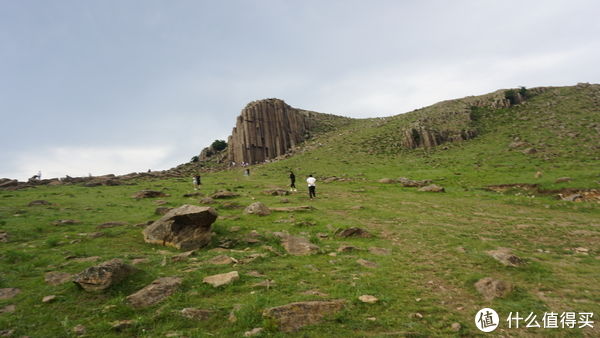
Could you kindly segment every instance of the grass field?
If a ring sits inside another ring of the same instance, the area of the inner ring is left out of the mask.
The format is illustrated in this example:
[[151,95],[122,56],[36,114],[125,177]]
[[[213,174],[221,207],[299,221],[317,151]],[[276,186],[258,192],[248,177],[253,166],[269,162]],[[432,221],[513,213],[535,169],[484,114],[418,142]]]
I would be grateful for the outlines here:
[[[171,262],[170,257],[181,252],[174,249],[144,243],[139,224],[156,219],[157,199],[135,199],[130,196],[142,189],[160,190],[170,194],[164,206],[198,205],[200,197],[182,197],[192,191],[191,177],[132,181],[132,185],[89,187],[75,185],[45,186],[15,191],[0,191],[0,231],[8,232],[8,241],[0,244],[0,288],[20,287],[21,292],[12,299],[0,299],[0,308],[15,304],[15,312],[0,313],[0,330],[14,330],[13,336],[50,337],[74,337],[73,327],[83,324],[89,337],[176,335],[190,337],[239,336],[256,327],[266,328],[262,336],[334,337],[349,336],[472,336],[483,334],[475,327],[474,316],[480,308],[492,307],[504,320],[492,335],[513,336],[600,336],[600,323],[585,329],[508,328],[505,319],[509,312],[542,316],[544,312],[593,312],[595,321],[600,313],[600,208],[598,201],[568,202],[556,198],[558,189],[600,189],[600,135],[593,125],[600,126],[597,88],[554,88],[522,105],[500,110],[482,109],[477,111],[479,136],[470,141],[450,143],[432,150],[394,150],[384,144],[377,148],[377,135],[393,135],[395,116],[384,123],[378,119],[358,120],[306,142],[305,151],[285,160],[251,167],[251,176],[243,176],[241,168],[203,175],[201,190],[207,196],[218,190],[238,191],[239,197],[212,205],[219,214],[212,243],[184,262]],[[146,258],[148,262],[136,265],[141,271],[103,293],[87,293],[71,283],[51,287],[43,281],[46,271],[74,273],[111,258],[131,259]],[[293,334],[279,333],[275,324],[261,316],[264,309],[301,300],[346,299],[346,309],[316,325],[308,326]],[[179,291],[156,306],[134,310],[123,299],[161,276],[180,276],[184,281]],[[318,254],[303,256],[287,255],[274,232],[283,230],[304,236],[321,248]],[[474,283],[485,276],[512,282],[514,289],[508,296],[487,301],[474,288]],[[446,193],[429,193],[395,184],[378,183],[379,178],[429,179],[446,188]],[[244,214],[243,208],[258,200],[270,207],[312,205],[314,210],[292,213],[276,212],[264,217]],[[485,252],[499,248],[509,248],[525,262],[519,267],[505,267]],[[237,270],[242,278],[227,286],[216,288],[201,282],[205,276]],[[283,198],[262,193],[266,188],[286,188],[288,169],[295,170],[299,191]],[[372,238],[337,238],[334,231],[352,226],[361,227],[376,235]],[[190,306],[214,311],[207,320],[197,321],[184,318],[177,312]],[[502,193],[486,190],[485,186],[514,183],[539,184],[538,191],[510,189]],[[310,173],[317,177],[317,199],[309,201],[303,180]],[[519,136],[538,150],[530,155],[507,146]],[[233,266],[210,265],[206,260],[224,254],[241,261]],[[110,328],[117,320],[135,320],[135,325],[118,332]],[[97,225],[115,220],[128,224],[99,230]],[[362,303],[357,297],[367,294],[380,299],[376,304]],[[80,223],[55,226],[53,221],[72,218]],[[390,255],[378,255],[368,250],[372,247],[389,249]],[[259,232],[259,243],[246,243],[251,231]],[[357,264],[358,258],[377,263],[373,269]],[[344,244],[356,246],[358,251],[336,252]],[[33,200],[48,200],[52,205],[27,206]],[[43,296],[57,295],[54,302],[42,303]],[[72,259],[99,256],[95,263]],[[254,285],[267,279],[275,281],[268,287]],[[556,179],[567,175],[572,181],[556,184]],[[233,245],[227,249],[217,249],[227,239]],[[258,271],[266,277],[247,276],[247,272]],[[324,183],[332,175],[345,179]],[[264,254],[250,262],[243,262],[254,254]],[[304,294],[315,289],[324,295]],[[101,237],[89,236],[100,231]]]

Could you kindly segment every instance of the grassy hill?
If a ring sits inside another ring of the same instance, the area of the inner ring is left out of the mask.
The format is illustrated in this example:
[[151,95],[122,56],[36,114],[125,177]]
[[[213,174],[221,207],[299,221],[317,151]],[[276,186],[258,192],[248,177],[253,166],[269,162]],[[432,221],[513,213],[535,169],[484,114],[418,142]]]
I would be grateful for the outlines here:
[[[489,306],[499,312],[502,322],[494,335],[513,336],[600,336],[600,323],[585,329],[508,328],[506,318],[509,312],[536,313],[540,322],[544,312],[592,312],[597,321],[600,308],[600,206],[596,190],[600,190],[600,85],[537,89],[525,103],[499,109],[475,103],[503,94],[447,101],[406,114],[385,118],[346,121],[335,129],[315,136],[289,159],[252,167],[250,176],[242,176],[242,168],[204,174],[201,190],[207,196],[218,190],[232,190],[241,196],[211,205],[219,212],[212,243],[187,260],[174,262],[170,259],[180,251],[144,243],[138,224],[160,218],[154,212],[161,198],[167,207],[199,203],[200,197],[183,197],[192,191],[191,177],[132,181],[133,185],[86,187],[76,185],[46,186],[14,191],[0,191],[0,230],[8,234],[7,242],[0,242],[0,288],[21,288],[21,292],[10,299],[0,299],[0,310],[15,304],[15,310],[0,313],[0,330],[14,330],[13,336],[52,337],[74,336],[73,327],[84,324],[88,337],[152,336],[239,336],[256,327],[266,328],[261,336],[471,336],[480,334],[473,321],[479,309]],[[69,283],[51,287],[43,279],[48,271],[74,273],[111,258],[131,259],[146,258],[147,262],[136,265],[141,271],[103,293],[88,293]],[[275,323],[262,317],[263,309],[303,300],[345,299],[345,309],[321,322],[288,335],[278,331]],[[402,147],[402,130],[418,120],[433,128],[471,128],[477,137],[461,142],[447,142],[431,149]],[[159,305],[135,310],[125,303],[125,298],[161,276],[178,276],[184,279],[180,290]],[[321,248],[319,253],[307,256],[288,255],[274,232],[284,231],[303,236]],[[473,284],[485,276],[510,282],[514,287],[508,295],[488,301],[478,293]],[[315,209],[301,212],[276,212],[264,217],[245,214],[242,208],[258,200],[271,207],[310,205]],[[395,183],[378,183],[381,178],[428,179],[445,188],[446,193],[429,193]],[[237,270],[242,278],[227,286],[215,288],[202,282],[205,276]],[[515,267],[502,265],[486,251],[509,247],[524,263]],[[264,189],[286,188],[290,168],[297,174],[299,191],[283,198],[263,193]],[[336,238],[336,230],[359,226],[375,235],[371,238]],[[178,311],[190,307],[211,310],[210,318],[200,321],[183,318]],[[309,173],[317,176],[317,199],[309,201],[302,181]],[[162,190],[171,197],[133,200],[132,195],[142,189]],[[240,261],[232,266],[208,264],[208,259],[225,254]],[[556,197],[584,190],[587,201],[568,202]],[[118,320],[135,320],[133,325],[118,332],[110,327]],[[367,294],[380,299],[375,305],[361,302],[357,297]],[[117,221],[128,225],[97,229],[102,223]],[[60,219],[75,219],[78,224],[52,225]],[[51,205],[27,206],[32,200],[47,200]],[[375,263],[375,268],[358,265],[359,258]],[[356,250],[337,252],[341,245],[353,245]],[[42,303],[43,296],[56,295],[54,302]],[[488,188],[518,182],[519,186]],[[249,276],[255,270],[266,277]],[[255,285],[269,279],[268,287]],[[99,256],[95,262],[80,259]]]

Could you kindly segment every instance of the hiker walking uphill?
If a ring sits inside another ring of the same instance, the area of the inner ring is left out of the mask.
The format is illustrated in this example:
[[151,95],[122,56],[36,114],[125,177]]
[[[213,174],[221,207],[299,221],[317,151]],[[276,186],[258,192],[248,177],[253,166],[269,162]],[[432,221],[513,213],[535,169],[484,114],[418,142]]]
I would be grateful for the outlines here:
[[316,184],[315,186],[316,179],[311,175],[310,174],[306,181],[308,185],[309,193],[309,198],[311,199],[316,198]]
[[289,176],[291,184],[290,185],[290,191],[297,191],[295,184],[295,176],[293,172],[291,170]]
[[195,175],[193,178],[193,180],[194,190],[198,190],[199,186],[200,184],[201,186],[201,179],[200,175]]

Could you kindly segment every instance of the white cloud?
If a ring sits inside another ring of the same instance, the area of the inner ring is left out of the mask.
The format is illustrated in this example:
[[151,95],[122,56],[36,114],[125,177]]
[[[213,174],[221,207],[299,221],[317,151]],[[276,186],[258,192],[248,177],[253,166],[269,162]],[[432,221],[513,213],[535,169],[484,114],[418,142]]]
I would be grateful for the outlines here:
[[41,170],[43,178],[62,177],[66,175],[73,176],[86,176],[90,173],[95,176],[107,174],[123,174],[150,169],[160,169],[156,167],[169,156],[172,147],[164,146],[126,147],[99,147],[69,146],[67,147],[56,147],[25,152],[18,155],[15,160],[15,170],[13,178],[25,180]]

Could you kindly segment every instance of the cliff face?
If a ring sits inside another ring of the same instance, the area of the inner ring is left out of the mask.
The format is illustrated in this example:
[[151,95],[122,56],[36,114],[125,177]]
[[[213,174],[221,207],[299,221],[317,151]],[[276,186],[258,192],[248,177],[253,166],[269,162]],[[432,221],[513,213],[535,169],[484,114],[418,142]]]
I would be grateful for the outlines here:
[[307,138],[311,129],[315,125],[309,114],[294,108],[279,99],[266,99],[249,103],[242,111],[228,140],[228,160],[237,164],[244,162],[254,164],[283,155],[290,149]]

